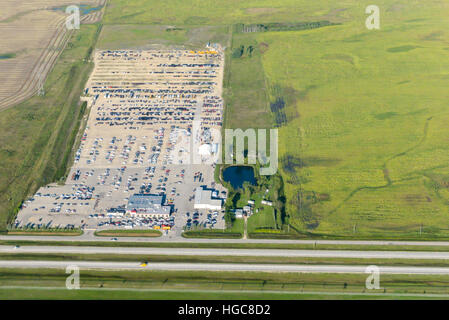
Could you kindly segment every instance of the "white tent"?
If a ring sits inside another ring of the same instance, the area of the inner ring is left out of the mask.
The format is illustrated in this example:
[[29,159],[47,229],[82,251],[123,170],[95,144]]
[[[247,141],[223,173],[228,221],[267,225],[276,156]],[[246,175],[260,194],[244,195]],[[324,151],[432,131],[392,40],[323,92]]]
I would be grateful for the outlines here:
[[211,155],[212,151],[211,153],[211,145],[209,144],[204,144],[200,146],[198,150],[199,155]]

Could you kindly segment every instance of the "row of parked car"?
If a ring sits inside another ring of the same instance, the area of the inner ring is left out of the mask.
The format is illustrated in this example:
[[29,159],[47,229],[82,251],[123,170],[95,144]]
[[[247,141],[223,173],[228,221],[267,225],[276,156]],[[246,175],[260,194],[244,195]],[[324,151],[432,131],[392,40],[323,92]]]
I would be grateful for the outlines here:
[[208,213],[205,220],[200,219],[203,215],[203,214],[198,212],[194,212],[191,216],[187,211],[186,215],[187,219],[185,227],[186,229],[190,229],[192,227],[200,227],[209,228],[207,227],[213,228],[217,222],[218,215],[218,211],[215,211],[211,213]]
[[104,226],[123,227],[127,228],[142,227],[154,228],[158,229],[162,227],[167,227],[172,228],[175,224],[174,217],[164,218],[147,218],[136,217],[132,218],[124,218],[119,220],[115,220],[111,219],[107,221],[103,221],[98,223],[99,228],[100,227]]

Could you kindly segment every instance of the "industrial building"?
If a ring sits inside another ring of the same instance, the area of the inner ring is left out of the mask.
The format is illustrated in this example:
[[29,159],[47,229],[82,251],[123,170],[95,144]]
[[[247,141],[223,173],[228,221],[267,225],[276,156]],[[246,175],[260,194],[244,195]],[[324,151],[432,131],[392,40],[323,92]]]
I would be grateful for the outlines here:
[[164,200],[164,196],[160,195],[142,194],[135,194],[130,197],[127,205],[126,212],[131,215],[137,215],[147,217],[166,217],[170,215],[171,211],[171,207],[163,205]]
[[213,197],[213,190],[203,189],[202,187],[198,187],[195,191],[195,196],[194,209],[220,210],[221,210],[222,206],[222,199]]

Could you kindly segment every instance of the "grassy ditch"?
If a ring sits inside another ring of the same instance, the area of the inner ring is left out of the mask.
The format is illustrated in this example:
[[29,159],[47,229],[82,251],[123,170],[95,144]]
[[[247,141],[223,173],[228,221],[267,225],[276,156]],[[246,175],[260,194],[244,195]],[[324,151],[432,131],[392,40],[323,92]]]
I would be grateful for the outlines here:
[[208,248],[263,249],[282,249],[299,250],[303,249],[316,250],[352,250],[375,251],[418,251],[449,252],[449,246],[432,245],[430,242],[428,245],[364,245],[338,244],[322,244],[317,242],[313,243],[247,243],[243,242],[239,243],[218,243],[212,242],[206,243],[184,242],[141,242],[99,241],[78,241],[32,240],[0,240],[0,245],[25,245],[48,246],[89,246],[112,247],[147,247],[170,248]]
[[148,229],[144,229],[146,230],[106,230],[96,231],[95,234],[96,236],[113,237],[159,237],[163,234],[160,231],[156,230]]
[[4,234],[9,235],[27,235],[31,236],[35,235],[42,236],[79,236],[83,234],[83,231],[79,229],[65,229],[50,228],[46,229],[11,229],[7,230]]
[[[118,299],[136,298],[136,293],[142,295],[141,291],[152,290],[184,292],[192,290],[212,299],[218,295],[210,294],[216,291],[223,295],[235,291],[239,292],[239,299],[251,298],[250,293],[265,293],[267,298],[271,297],[269,291],[275,291],[280,294],[308,292],[319,295],[326,294],[348,294],[378,294],[382,297],[386,297],[390,294],[399,296],[404,295],[419,295],[424,297],[428,294],[449,294],[449,276],[405,275],[383,275],[381,279],[381,290],[370,290],[368,293],[365,287],[366,274],[315,274],[281,273],[239,272],[154,271],[108,271],[82,270],[80,280],[81,290],[68,290],[64,287],[67,276],[65,270],[31,269],[0,269],[0,297],[6,297],[5,292],[7,286],[13,286],[17,288],[9,288],[9,297],[17,296],[21,286],[34,291],[29,291],[28,295],[22,292],[20,296],[34,299],[46,297],[53,298],[62,298],[53,294],[59,288],[62,295],[67,292],[78,291],[81,297],[92,298],[106,297],[107,291],[120,290],[113,295]],[[51,288],[46,290],[38,290],[37,286]],[[94,291],[90,293],[89,289],[102,290],[100,294]],[[170,296],[155,292],[153,296]]]
[[176,255],[163,255],[123,254],[89,254],[67,253],[20,253],[20,251],[16,253],[0,253],[0,260],[40,260],[63,261],[106,261],[135,262],[148,261],[151,269],[151,263],[161,262],[180,263],[226,263],[249,264],[286,264],[317,265],[359,265],[366,266],[370,265],[389,266],[408,266],[431,267],[449,267],[449,260],[441,259],[395,259],[375,258],[361,259],[357,258],[311,257],[275,257],[253,256],[230,256]]

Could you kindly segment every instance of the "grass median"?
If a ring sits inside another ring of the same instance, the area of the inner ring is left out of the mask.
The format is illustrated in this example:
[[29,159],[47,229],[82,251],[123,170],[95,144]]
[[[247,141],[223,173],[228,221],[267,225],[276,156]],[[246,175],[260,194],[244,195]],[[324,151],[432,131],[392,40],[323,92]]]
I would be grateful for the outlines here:
[[[285,299],[287,295],[295,294],[300,298],[301,292],[319,297],[325,295],[327,300],[331,294],[339,298],[353,295],[370,296],[374,294],[384,298],[395,295],[395,299],[412,295],[423,297],[430,294],[436,294],[445,295],[449,294],[449,276],[411,275],[381,275],[381,290],[365,290],[366,274],[320,274],[286,273],[242,272],[176,271],[112,271],[80,270],[80,282],[81,290],[65,290],[65,283],[67,276],[64,269],[0,269],[0,298],[27,298],[31,299],[84,297],[85,298],[114,298],[123,299],[140,297],[167,298],[180,298],[183,293],[185,298],[189,292],[195,293],[188,296],[192,299],[200,298],[205,299],[224,298],[247,299],[256,298],[255,294],[260,294],[263,298],[272,299],[276,295]],[[73,297],[69,292],[78,291]],[[55,295],[54,292],[60,292],[62,295]],[[142,294],[146,289],[148,294]],[[101,291],[100,296],[96,290]],[[165,292],[174,292],[169,294]]]
[[109,237],[159,237],[163,234],[160,231],[151,229],[147,229],[143,230],[106,230],[96,231],[95,234],[96,236]]
[[12,229],[14,230],[9,230],[4,233],[6,235],[21,235],[36,236],[34,235],[43,236],[79,236],[83,234],[83,231],[79,229],[68,230],[60,229]]
[[187,231],[182,234],[183,237],[188,238],[210,238],[229,239],[240,239],[242,236],[242,234],[238,232],[226,232],[228,231],[209,229],[211,230],[209,230]]
[[97,300],[101,299],[108,300],[125,300],[129,299],[136,300],[151,300],[155,299],[164,300],[293,300],[316,300],[321,299],[330,300],[379,299],[383,300],[388,299],[394,300],[401,299],[405,299],[409,300],[414,299],[447,299],[447,297],[426,296],[425,294],[417,294],[413,296],[407,295],[374,294],[364,293],[348,293],[292,292],[255,291],[237,292],[233,291],[209,290],[205,291],[197,290],[168,290],[158,289],[134,290],[115,288],[102,289],[96,288],[83,288],[80,290],[68,290],[62,287],[45,288],[15,287],[9,287],[5,288],[0,288],[0,298],[6,300],[29,299],[40,299],[51,300],[56,299]]
[[230,256],[196,255],[171,255],[137,254],[96,254],[64,253],[0,253],[0,260],[36,260],[59,261],[104,261],[135,262],[137,264],[143,261],[148,261],[151,269],[151,263],[226,263],[249,264],[289,264],[293,265],[297,264],[306,265],[359,265],[366,266],[370,265],[389,266],[408,266],[431,267],[449,267],[449,260],[441,259],[403,259],[397,258],[393,259],[381,258],[350,258],[328,257],[289,257],[245,256]]
[[115,241],[96,241],[40,240],[0,240],[0,245],[20,245],[43,246],[88,246],[107,247],[145,247],[168,248],[206,248],[239,249],[266,249],[313,250],[349,250],[372,251],[415,251],[438,252],[449,252],[449,246],[443,245],[362,245],[340,244],[301,243],[228,243],[220,243],[172,242],[135,242],[129,241],[125,242]]

